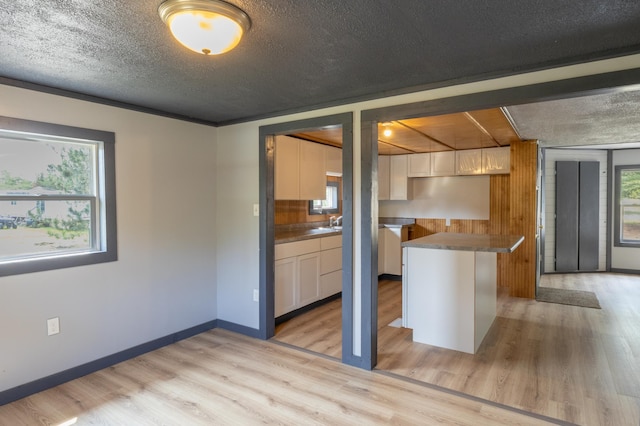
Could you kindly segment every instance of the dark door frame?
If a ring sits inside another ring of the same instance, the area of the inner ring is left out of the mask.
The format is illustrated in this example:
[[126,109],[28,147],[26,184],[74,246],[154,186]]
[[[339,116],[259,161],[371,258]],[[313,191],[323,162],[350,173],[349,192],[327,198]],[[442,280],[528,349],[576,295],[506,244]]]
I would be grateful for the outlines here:
[[341,126],[342,130],[343,199],[342,206],[343,225],[342,240],[342,363],[361,367],[369,364],[362,357],[354,355],[353,338],[353,308],[354,304],[353,279],[353,112],[339,114],[263,126],[259,128],[259,201],[260,214],[259,225],[260,230],[259,239],[260,258],[259,263],[259,291],[262,296],[259,300],[259,336],[263,339],[268,339],[274,336],[275,330],[274,305],[274,251],[275,233],[274,140],[274,136],[305,131],[332,126]]
[[640,68],[633,69],[510,88],[400,105],[364,110],[361,114],[361,200],[362,228],[361,237],[362,299],[363,349],[362,358],[370,362],[362,367],[372,369],[377,364],[377,214],[378,210],[377,187],[377,123],[382,122],[499,107],[623,91],[624,86],[636,85],[640,84]]

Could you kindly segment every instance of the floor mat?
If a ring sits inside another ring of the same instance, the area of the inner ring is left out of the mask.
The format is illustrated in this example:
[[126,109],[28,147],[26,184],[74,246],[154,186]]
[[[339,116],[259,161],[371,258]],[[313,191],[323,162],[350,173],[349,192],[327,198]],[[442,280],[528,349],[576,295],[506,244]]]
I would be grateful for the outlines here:
[[592,292],[586,291],[562,289],[543,287],[539,287],[536,298],[536,301],[569,305],[592,308],[601,309],[597,296]]

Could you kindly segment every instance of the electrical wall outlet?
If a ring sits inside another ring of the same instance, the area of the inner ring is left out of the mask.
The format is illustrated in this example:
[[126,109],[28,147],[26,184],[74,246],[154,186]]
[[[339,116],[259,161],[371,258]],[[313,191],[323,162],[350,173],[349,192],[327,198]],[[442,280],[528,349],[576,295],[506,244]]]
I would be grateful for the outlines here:
[[59,317],[55,317],[47,320],[47,330],[48,336],[54,335],[59,333],[60,331]]
[[258,302],[259,300],[259,291],[258,289],[254,289],[253,292],[253,300],[254,302]]

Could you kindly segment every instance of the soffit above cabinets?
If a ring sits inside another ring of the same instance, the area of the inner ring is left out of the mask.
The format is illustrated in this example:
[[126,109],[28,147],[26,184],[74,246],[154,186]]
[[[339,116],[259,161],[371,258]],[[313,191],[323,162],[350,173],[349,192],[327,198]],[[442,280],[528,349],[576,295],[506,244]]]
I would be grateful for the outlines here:
[[[389,155],[445,151],[507,146],[520,139],[501,108],[490,109],[444,115],[398,120],[378,124],[378,150],[380,155]],[[299,138],[335,146],[342,146],[342,134],[340,128],[330,128],[304,132],[291,135]],[[389,137],[384,134],[385,130],[391,130]]]

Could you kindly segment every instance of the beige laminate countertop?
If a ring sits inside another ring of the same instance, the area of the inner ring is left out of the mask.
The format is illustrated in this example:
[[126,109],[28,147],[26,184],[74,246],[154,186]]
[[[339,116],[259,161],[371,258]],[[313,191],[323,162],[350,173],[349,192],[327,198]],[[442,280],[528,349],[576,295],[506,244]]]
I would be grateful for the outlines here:
[[498,252],[503,253],[512,253],[522,242],[525,236],[510,235],[451,233],[438,233],[408,241],[402,243],[402,247],[410,247],[436,249],[470,251]]

